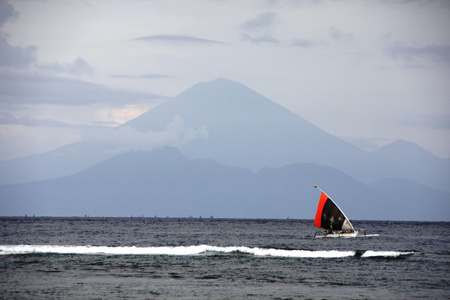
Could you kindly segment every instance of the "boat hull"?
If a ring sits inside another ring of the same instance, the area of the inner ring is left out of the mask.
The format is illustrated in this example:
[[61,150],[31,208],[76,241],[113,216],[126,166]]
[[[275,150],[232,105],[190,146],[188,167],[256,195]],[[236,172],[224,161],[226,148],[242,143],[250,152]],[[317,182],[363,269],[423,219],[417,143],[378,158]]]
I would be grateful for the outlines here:
[[314,237],[317,238],[354,238],[358,236],[359,232],[359,230],[356,230],[352,232],[326,232],[320,231],[316,232],[316,233]]

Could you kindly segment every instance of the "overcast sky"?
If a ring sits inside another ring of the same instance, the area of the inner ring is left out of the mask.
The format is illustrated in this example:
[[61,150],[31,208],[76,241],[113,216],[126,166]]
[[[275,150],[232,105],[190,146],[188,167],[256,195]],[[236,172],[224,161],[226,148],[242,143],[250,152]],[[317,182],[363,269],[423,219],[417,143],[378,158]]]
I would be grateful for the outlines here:
[[0,0],[0,160],[46,151],[81,139],[85,131],[95,126],[115,126],[135,117],[165,100],[182,92],[196,83],[208,81],[221,77],[240,82],[299,115],[328,132],[369,151],[400,138],[416,143],[444,159],[450,156],[450,1],[414,0],[373,1],[281,0],[126,0],[72,0],[59,1]]

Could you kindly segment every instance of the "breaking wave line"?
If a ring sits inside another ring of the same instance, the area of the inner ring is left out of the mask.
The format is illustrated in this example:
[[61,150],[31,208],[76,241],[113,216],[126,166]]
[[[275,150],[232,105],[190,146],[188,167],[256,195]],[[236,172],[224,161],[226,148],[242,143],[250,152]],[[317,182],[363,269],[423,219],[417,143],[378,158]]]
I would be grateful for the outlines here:
[[304,258],[328,258],[359,257],[397,257],[414,254],[414,252],[384,251],[374,251],[370,250],[362,252],[358,251],[326,250],[311,251],[309,250],[298,250],[268,249],[264,248],[239,246],[221,247],[207,245],[189,246],[163,247],[146,247],[124,246],[119,247],[99,246],[48,245],[0,245],[0,255],[33,254],[69,254],[92,255],[165,255],[182,256],[197,255],[209,253],[240,253],[263,257],[281,257]]

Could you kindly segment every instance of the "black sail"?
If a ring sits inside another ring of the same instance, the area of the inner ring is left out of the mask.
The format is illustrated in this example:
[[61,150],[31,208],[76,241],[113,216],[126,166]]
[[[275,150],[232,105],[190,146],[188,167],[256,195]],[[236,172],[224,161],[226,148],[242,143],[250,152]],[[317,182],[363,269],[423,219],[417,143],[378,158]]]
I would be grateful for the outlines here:
[[342,211],[329,196],[322,192],[319,202],[318,208],[315,219],[314,224],[315,226],[329,230],[338,231],[353,231],[354,229],[352,225],[348,219]]

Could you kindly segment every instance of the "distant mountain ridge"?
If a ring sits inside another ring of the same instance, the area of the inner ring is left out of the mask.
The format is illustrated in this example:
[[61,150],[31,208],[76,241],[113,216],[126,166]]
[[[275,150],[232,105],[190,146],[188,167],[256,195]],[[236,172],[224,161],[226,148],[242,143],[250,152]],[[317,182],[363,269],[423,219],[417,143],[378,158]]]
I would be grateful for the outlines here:
[[55,178],[71,175],[81,171],[101,161],[114,156],[114,153],[105,151],[108,147],[94,143],[77,142],[77,143],[67,145],[51,151],[40,154],[4,161],[0,161],[0,185],[14,184],[45,180]]
[[399,139],[399,140],[380,148],[371,153],[372,155],[408,171],[410,175],[408,178],[424,185],[438,188],[445,191],[450,191],[450,160],[442,159],[429,152],[416,144]]
[[[312,162],[339,169],[364,182],[368,183],[391,177],[405,178],[450,191],[450,184],[432,169],[426,175],[416,171],[412,173],[407,163],[399,164],[395,157],[401,158],[405,155],[398,152],[390,157],[375,152],[370,154],[322,130],[295,114],[239,83],[221,78],[209,82],[197,84],[186,91],[138,117],[124,124],[122,128],[130,127],[147,133],[149,129],[155,132],[163,132],[174,118],[181,118],[187,128],[205,130],[207,137],[195,139],[178,147],[188,158],[214,159],[219,163],[247,168],[256,171],[264,167],[277,167],[297,162]],[[46,153],[13,160],[0,162],[0,185],[43,180],[73,174],[120,152],[118,150],[91,140],[68,145]],[[423,160],[423,154],[411,160]]]
[[[450,195],[403,180],[400,186],[399,181],[383,182],[368,186],[335,169],[309,163],[297,163],[278,168],[264,168],[256,173],[243,168],[225,166],[210,160],[188,160],[177,149],[164,147],[148,152],[131,152],[118,155],[97,164],[77,174],[66,177],[39,182],[0,187],[2,214],[17,215],[81,216],[85,215],[98,216],[158,216],[185,217],[189,216],[251,218],[298,218],[313,219],[320,192],[312,187],[313,182],[319,183],[339,204],[349,217],[355,219],[386,220],[432,220],[449,221],[450,217],[447,212],[450,208],[450,203],[446,200]],[[408,197],[400,197],[403,193]],[[398,183],[397,190],[393,189]]]

